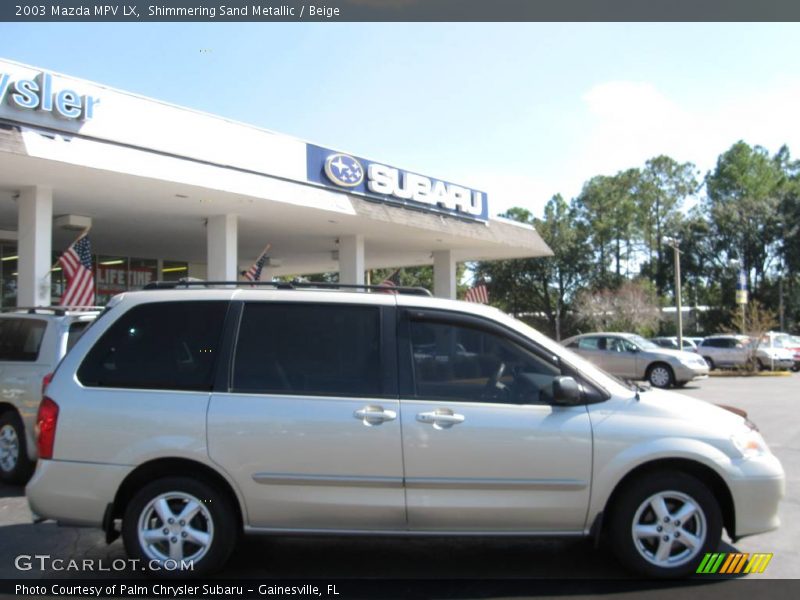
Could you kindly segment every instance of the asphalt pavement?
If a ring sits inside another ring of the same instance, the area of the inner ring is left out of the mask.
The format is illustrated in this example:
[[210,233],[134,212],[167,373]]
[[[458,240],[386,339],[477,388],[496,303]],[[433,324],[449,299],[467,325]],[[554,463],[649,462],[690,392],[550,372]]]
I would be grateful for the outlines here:
[[[240,543],[222,578],[431,578],[439,580],[452,578],[505,579],[511,578],[580,579],[621,579],[630,577],[607,551],[597,550],[587,540],[451,539],[414,539],[347,537],[282,537],[248,537]],[[732,405],[744,409],[759,427],[773,451],[781,460],[787,473],[787,494],[781,506],[782,526],[776,531],[740,540],[735,545],[725,542],[721,551],[766,552],[775,554],[766,571],[758,578],[800,578],[800,440],[800,420],[796,415],[800,401],[800,373],[782,377],[758,377],[712,378],[683,388],[682,393],[711,402]],[[47,554],[54,558],[103,560],[106,565],[125,556],[120,540],[106,546],[103,534],[97,530],[61,527],[49,522],[33,525],[22,487],[0,486],[0,578],[84,578],[88,573],[37,569],[19,570],[14,561],[20,555]],[[137,573],[93,572],[91,577],[143,576]]]

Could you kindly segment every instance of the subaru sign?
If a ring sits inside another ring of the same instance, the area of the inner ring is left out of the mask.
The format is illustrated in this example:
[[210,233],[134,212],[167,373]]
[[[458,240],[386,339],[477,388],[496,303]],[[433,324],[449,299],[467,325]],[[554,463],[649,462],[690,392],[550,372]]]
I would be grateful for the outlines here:
[[345,191],[362,195],[388,203],[482,221],[488,220],[488,207],[485,193],[462,186],[410,172],[372,161],[308,144],[307,149],[307,176],[309,181]]

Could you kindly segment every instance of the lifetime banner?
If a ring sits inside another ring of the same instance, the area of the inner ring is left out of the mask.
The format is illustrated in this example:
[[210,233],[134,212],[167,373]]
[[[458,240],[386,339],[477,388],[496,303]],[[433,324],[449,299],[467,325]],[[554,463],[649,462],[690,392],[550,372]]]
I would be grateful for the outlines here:
[[800,21],[800,4],[795,0],[673,0],[669,2],[618,0],[324,0],[318,3],[287,0],[277,2],[260,0],[162,0],[150,1],[126,0],[119,2],[112,0],[6,0],[0,4],[0,21],[17,22],[252,22],[287,21],[382,22],[431,22],[606,21],[713,21],[717,22],[786,21]]

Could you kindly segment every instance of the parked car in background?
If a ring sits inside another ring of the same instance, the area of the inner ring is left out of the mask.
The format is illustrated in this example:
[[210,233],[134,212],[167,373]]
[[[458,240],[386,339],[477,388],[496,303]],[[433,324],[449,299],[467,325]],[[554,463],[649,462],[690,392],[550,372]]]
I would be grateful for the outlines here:
[[646,380],[656,387],[665,388],[673,386],[680,387],[691,381],[707,378],[709,368],[703,359],[694,353],[661,347],[636,334],[599,332],[572,337],[561,343],[612,374],[622,378],[634,380]]
[[[64,358],[48,387],[38,416],[41,457],[25,493],[35,518],[52,518],[62,524],[102,527],[109,542],[121,533],[127,553],[145,565],[176,565],[191,560],[192,576],[202,576],[225,565],[241,533],[358,535],[562,536],[603,538],[627,567],[649,576],[678,577],[694,574],[706,553],[717,551],[724,527],[732,539],[777,528],[785,480],[783,469],[757,430],[740,414],[688,397],[657,390],[635,390],[521,322],[489,306],[416,295],[348,292],[301,289],[228,288],[135,291],[112,298],[109,309]],[[162,576],[182,574],[162,568]]]
[[708,364],[710,369],[721,368],[742,368],[748,366],[755,367],[749,345],[749,337],[740,335],[726,334],[706,337],[698,348],[698,352]]
[[85,329],[97,317],[98,311],[70,311],[58,308],[38,308],[26,310],[15,309],[11,312],[0,314],[0,481],[7,483],[25,483],[31,475],[37,456],[34,429],[37,411],[42,395],[44,378],[53,372],[61,359],[74,344]]
[[800,336],[788,335],[787,333],[786,336],[783,340],[784,347],[793,353],[793,360],[794,362],[792,370],[795,371],[800,371]]
[[768,338],[754,346],[756,342],[747,336],[730,334],[710,336],[706,338],[697,350],[706,361],[711,369],[718,368],[725,368],[772,369],[790,369],[794,367],[794,353],[782,347],[775,347],[768,345],[771,343]]
[[768,332],[759,341],[757,353],[760,368],[765,369],[784,369],[797,370],[800,357],[800,345],[793,345],[791,338],[788,334],[776,332]]
[[[675,350],[680,349],[678,345],[678,337],[656,337],[649,340],[662,348],[675,349]],[[691,352],[697,352],[697,344],[689,338],[684,337],[682,340],[683,350]]]

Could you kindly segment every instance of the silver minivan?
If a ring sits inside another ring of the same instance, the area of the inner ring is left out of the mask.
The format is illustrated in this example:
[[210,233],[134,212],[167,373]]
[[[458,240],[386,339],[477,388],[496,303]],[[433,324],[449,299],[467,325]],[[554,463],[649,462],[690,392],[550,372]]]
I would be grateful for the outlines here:
[[733,540],[778,527],[778,504],[784,492],[784,471],[752,423],[723,408],[663,391],[636,391],[517,320],[491,307],[410,294],[267,288],[203,289],[187,284],[186,289],[140,291],[118,295],[62,362],[47,389],[38,415],[40,461],[26,492],[33,514],[65,524],[102,527],[109,541],[121,534],[128,553],[150,565],[191,563],[195,576],[222,568],[241,533],[262,534],[486,535],[606,537],[622,563],[647,576],[674,577],[693,573],[706,552],[716,551],[724,527]]

